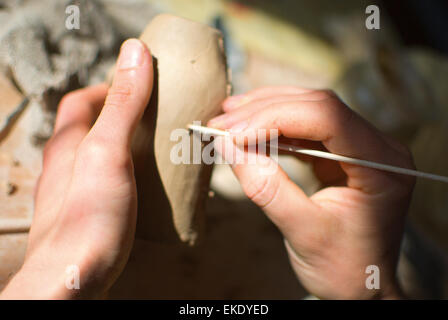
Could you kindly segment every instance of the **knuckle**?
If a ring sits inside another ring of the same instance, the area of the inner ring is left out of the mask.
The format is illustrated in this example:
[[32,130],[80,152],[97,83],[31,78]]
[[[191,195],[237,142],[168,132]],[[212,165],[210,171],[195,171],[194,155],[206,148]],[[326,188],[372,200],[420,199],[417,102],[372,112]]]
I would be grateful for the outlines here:
[[256,203],[259,207],[264,208],[268,207],[275,199],[277,195],[279,187],[278,183],[275,183],[276,180],[272,178],[274,176],[268,175],[265,176],[261,175],[254,178],[248,183],[243,187],[244,191],[249,199]]
[[64,109],[68,107],[73,104],[73,103],[78,101],[80,97],[80,93],[76,91],[71,91],[73,92],[70,92],[65,95],[64,95],[59,104],[59,109]]
[[299,100],[310,101],[314,101],[327,102],[327,101],[338,97],[336,95],[332,90],[328,90],[324,89],[322,90],[312,90],[308,92],[301,94],[297,96]]
[[91,139],[84,141],[78,148],[76,156],[78,161],[88,164],[88,166],[97,169],[102,169],[111,165],[115,167],[128,167],[131,163],[131,159],[129,153],[118,148],[104,139],[96,138],[91,138]]
[[[407,146],[403,144],[399,143],[401,146],[404,162],[403,167],[408,168],[412,170],[416,170],[416,165],[411,151],[408,146]],[[416,182],[416,177],[408,176],[404,177],[403,178],[403,179],[405,186],[409,193],[412,193],[413,190]]]
[[[409,203],[415,186],[416,178],[411,176],[402,176],[404,177],[392,178],[390,180],[390,192],[394,197],[395,201],[404,201],[403,204]],[[408,211],[404,210],[404,214]]]
[[252,118],[259,117],[262,119],[269,119],[272,123],[274,128],[280,128],[281,126],[292,125],[296,120],[294,116],[283,116],[289,114],[293,110],[300,110],[295,100],[292,102],[274,102],[269,104],[266,108],[262,110],[256,115]]
[[56,119],[56,123],[64,119],[63,123],[73,123],[81,114],[81,116],[87,112],[85,111],[89,111],[90,106],[88,103],[88,101],[83,93],[77,91],[66,94],[62,99],[58,107]]
[[121,84],[112,86],[109,90],[105,103],[106,106],[118,106],[127,103],[132,97],[135,90],[133,85],[129,83],[125,84]]
[[98,139],[91,139],[88,141],[84,141],[79,147],[77,151],[77,158],[87,162],[91,164],[96,164],[101,165],[105,163],[109,157],[107,148],[103,142]]
[[326,89],[321,91],[329,98],[338,98],[337,94],[332,90],[330,89]]
[[337,130],[341,128],[346,128],[350,123],[356,114],[348,107],[338,99],[333,97],[328,100],[320,104],[322,112],[322,115],[324,123],[331,125]]
[[320,96],[322,100],[326,100],[331,99],[338,98],[338,97],[334,91],[330,89],[324,89],[315,91]]
[[51,136],[50,138],[46,143],[43,150],[43,157],[44,161],[45,161],[52,158],[56,156],[57,152],[63,147],[64,137],[64,132],[60,132]]
[[75,105],[77,105],[76,101],[79,101],[79,94],[75,92],[71,92],[64,96],[61,100],[58,107],[57,113],[59,117],[64,116],[62,117],[69,116],[70,116],[70,113]]
[[409,169],[416,169],[412,152],[408,146],[397,140],[392,138],[386,137],[386,140],[393,149],[399,160],[399,164],[398,162],[397,165],[402,166]]
[[402,153],[407,165],[412,169],[414,169],[416,168],[412,152],[410,148],[406,145],[399,142],[397,143]]

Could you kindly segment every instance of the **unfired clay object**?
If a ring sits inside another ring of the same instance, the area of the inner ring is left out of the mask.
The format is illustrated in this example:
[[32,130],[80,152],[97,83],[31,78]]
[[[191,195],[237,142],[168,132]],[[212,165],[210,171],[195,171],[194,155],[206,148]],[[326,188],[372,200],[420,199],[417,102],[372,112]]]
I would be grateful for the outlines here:
[[[141,40],[145,42],[154,57],[155,85],[149,106],[137,131],[133,146],[135,173],[137,179],[139,212],[137,230],[137,237],[172,242],[176,237],[174,229],[182,241],[192,244],[196,241],[204,199],[208,191],[211,167],[203,164],[174,164],[170,158],[170,151],[180,141],[171,141],[170,136],[173,130],[187,127],[192,121],[200,121],[205,125],[208,120],[220,113],[222,102],[228,94],[229,89],[225,55],[221,33],[205,25],[174,16],[163,14],[153,19],[141,36]],[[193,135],[190,140],[198,138]]]

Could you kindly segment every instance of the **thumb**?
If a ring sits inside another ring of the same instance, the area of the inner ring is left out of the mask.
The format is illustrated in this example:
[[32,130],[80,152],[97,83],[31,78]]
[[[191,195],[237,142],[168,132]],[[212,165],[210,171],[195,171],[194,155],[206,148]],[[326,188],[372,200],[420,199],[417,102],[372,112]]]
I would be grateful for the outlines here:
[[92,138],[97,138],[105,142],[109,141],[120,147],[129,145],[138,123],[141,119],[150,98],[153,86],[153,69],[152,58],[150,52],[143,42],[137,39],[129,39],[123,43],[120,52],[112,85],[108,92],[105,104],[97,120],[89,133]]

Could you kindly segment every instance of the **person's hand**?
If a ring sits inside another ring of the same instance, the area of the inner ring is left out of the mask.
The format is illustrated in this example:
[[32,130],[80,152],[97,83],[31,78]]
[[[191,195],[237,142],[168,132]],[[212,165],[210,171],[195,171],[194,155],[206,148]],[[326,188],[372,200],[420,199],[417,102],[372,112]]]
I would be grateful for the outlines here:
[[[81,298],[100,297],[113,283],[124,268],[133,244],[137,210],[137,197],[130,146],[131,139],[149,101],[153,83],[153,70],[151,54],[144,44],[138,40],[132,39],[124,43],[118,60],[113,83],[110,89],[104,84],[75,91],[64,97],[59,106],[53,135],[45,147],[42,173],[35,191],[35,210],[25,261],[20,271],[16,274],[2,293],[1,298]],[[67,278],[76,273],[72,266],[79,268],[80,290],[69,290],[66,286]]]
[[[315,174],[325,188],[309,197],[289,179],[283,170],[279,169],[273,174],[261,174],[267,164],[237,164],[231,165],[247,196],[258,205],[277,226],[284,236],[293,268],[301,282],[311,293],[321,298],[398,298],[400,292],[396,280],[396,268],[404,223],[414,184],[413,178],[353,165],[316,158],[299,157],[312,163]],[[234,136],[230,143],[237,143],[236,138],[246,137],[258,129],[278,129],[282,139],[297,145],[331,152],[337,154],[409,168],[413,168],[412,157],[405,147],[382,134],[342,103],[333,92],[312,90],[293,87],[260,88],[245,95],[228,98],[223,104],[224,114],[210,121],[207,126],[223,129],[230,129]],[[366,286],[366,268],[370,265],[377,265],[380,271],[380,290],[369,290]],[[216,147],[218,152],[225,156],[221,141]]]

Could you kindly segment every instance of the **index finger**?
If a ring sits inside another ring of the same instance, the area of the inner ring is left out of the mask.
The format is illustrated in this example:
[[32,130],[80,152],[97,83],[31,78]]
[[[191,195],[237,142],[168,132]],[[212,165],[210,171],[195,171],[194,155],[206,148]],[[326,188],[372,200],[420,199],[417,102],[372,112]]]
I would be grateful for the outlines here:
[[[268,134],[270,129],[278,129],[280,135],[290,138],[320,141],[330,152],[344,156],[404,167],[411,167],[406,159],[386,142],[375,128],[342,103],[337,97],[331,97],[322,101],[298,101],[274,104],[255,113],[248,119],[240,119],[241,123],[232,126],[240,131],[233,133],[237,136],[256,136],[255,132],[259,129],[265,129]],[[348,164],[340,164],[349,178],[352,186],[363,188],[374,185],[378,187],[378,178],[387,178],[391,175],[375,170]],[[235,139],[240,142],[244,139]],[[381,184],[385,181],[381,180]]]

